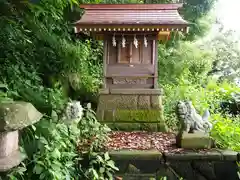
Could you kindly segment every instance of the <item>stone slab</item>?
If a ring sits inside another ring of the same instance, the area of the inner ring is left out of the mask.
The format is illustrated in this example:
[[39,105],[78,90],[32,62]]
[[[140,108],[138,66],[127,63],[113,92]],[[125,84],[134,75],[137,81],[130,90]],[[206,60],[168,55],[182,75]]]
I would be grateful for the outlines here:
[[156,177],[157,176],[153,173],[154,174],[131,174],[125,173],[127,174],[118,174],[117,177],[118,175],[120,179],[121,176],[121,180],[157,180],[155,179]]
[[181,147],[181,148],[188,149],[210,149],[213,145],[213,141],[209,135],[201,132],[189,133],[184,132],[181,136],[176,137],[177,139],[179,138],[181,139],[176,141],[181,143],[177,145]]
[[162,154],[159,151],[155,150],[121,150],[117,151],[110,151],[109,154],[114,160],[159,160],[159,162],[162,158]]
[[157,132],[166,132],[167,129],[166,128],[165,124],[160,122],[161,123],[143,123],[145,122],[137,123],[130,123],[114,122],[103,122],[106,124],[113,130],[117,130],[129,132],[132,131],[140,130],[144,131]]
[[13,168],[14,167],[18,166],[26,157],[26,156],[17,150],[18,151],[16,151],[10,155],[6,157],[2,158],[0,158],[0,172],[5,172]]
[[219,150],[219,151],[222,155],[224,161],[238,161],[238,153],[234,151],[230,150],[226,149],[228,150]]
[[18,150],[19,146],[18,145],[18,135],[19,137],[18,131],[13,131],[9,132],[0,132],[0,158],[2,158],[8,156],[14,152]]
[[[136,180],[143,179],[150,180],[151,177],[156,180],[160,180],[161,178],[165,177],[169,180],[179,180],[181,177],[185,180],[235,180],[239,179],[237,173],[238,169],[235,159],[234,161],[232,155],[236,156],[236,152],[227,151],[224,153],[232,157],[227,160],[222,158],[221,155],[222,150],[218,149],[212,149],[211,152],[206,153],[193,151],[186,151],[184,155],[185,157],[178,155],[181,153],[175,153],[174,158],[169,159],[166,153],[159,155],[159,152],[155,150],[151,151],[146,150],[144,151],[139,150],[137,151],[124,150],[118,151],[111,151],[110,155],[115,162],[117,167],[119,167],[119,171],[115,174],[120,178],[124,180],[128,180],[131,179]],[[153,156],[148,156],[144,154],[151,154],[151,152]],[[207,159],[206,156],[210,156]]]
[[172,152],[164,152],[163,154],[167,162],[168,161],[188,161],[197,160],[214,161],[219,161],[223,160],[223,158],[222,153],[215,149],[211,149],[209,150],[205,150],[199,151],[195,150],[184,150],[184,152],[180,152],[176,153]]
[[100,95],[98,102],[98,109],[103,110],[107,110],[124,109],[137,109],[138,101],[138,96],[136,95]]
[[130,89],[110,89],[110,94],[128,95],[134,94],[135,95],[163,95],[163,90],[161,89],[141,89],[134,88]]

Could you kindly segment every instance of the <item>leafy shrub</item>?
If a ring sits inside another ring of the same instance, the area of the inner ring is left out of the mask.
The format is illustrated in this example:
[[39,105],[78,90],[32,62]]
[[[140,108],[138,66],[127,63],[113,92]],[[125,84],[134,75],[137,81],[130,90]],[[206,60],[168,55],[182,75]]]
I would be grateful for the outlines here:
[[220,114],[213,114],[212,117],[214,125],[214,127],[211,133],[211,135],[215,140],[217,144],[220,148],[229,148],[234,150],[238,152],[240,149],[240,117],[234,117],[226,116],[224,117]]
[[[34,126],[25,129],[21,134],[21,144],[28,158],[22,164],[22,165],[12,170],[12,172],[7,175],[11,180],[20,179],[49,179],[47,180],[77,179],[83,177],[90,180],[95,179],[103,179],[113,177],[113,174],[117,169],[107,153],[103,154],[99,151],[102,150],[107,139],[107,133],[111,130],[97,122],[93,111],[89,108],[85,110],[85,115],[78,125],[74,124],[68,126],[63,123],[56,122],[46,117]],[[77,148],[79,147],[84,147],[84,149]]]
[[110,130],[106,125],[102,125],[98,122],[97,121],[95,116],[95,112],[90,109],[86,112],[86,121],[81,121],[79,124],[80,132],[80,136],[81,138],[78,143],[78,148],[81,153],[85,158],[81,161],[81,163],[79,167],[81,174],[81,178],[90,180],[94,179],[98,180],[99,179],[113,179],[113,173],[119,169],[115,166],[113,161],[109,158],[108,152],[103,153],[105,150],[105,144],[108,139],[107,133],[111,131]]
[[214,57],[212,53],[207,51],[202,51],[199,46],[194,43],[190,42],[180,42],[175,43],[175,45],[168,48],[164,45],[160,44],[158,51],[159,57],[159,77],[160,75],[159,81],[161,85],[168,84],[178,84],[178,82],[181,82],[181,79],[187,80],[193,84],[201,84],[206,78],[207,73],[211,68],[212,62]]
[[[12,179],[54,179],[65,179],[68,177],[78,178],[78,174],[76,168],[76,162],[79,156],[76,150],[76,141],[79,136],[79,131],[76,127],[72,126],[69,127],[64,124],[55,122],[47,118],[44,118],[38,123],[34,126],[27,128],[22,132],[21,137],[21,144],[25,151],[27,155],[28,159],[24,161],[23,165],[12,170],[12,171],[8,176]],[[19,169],[23,169],[21,168],[25,168],[24,174],[19,173]]]

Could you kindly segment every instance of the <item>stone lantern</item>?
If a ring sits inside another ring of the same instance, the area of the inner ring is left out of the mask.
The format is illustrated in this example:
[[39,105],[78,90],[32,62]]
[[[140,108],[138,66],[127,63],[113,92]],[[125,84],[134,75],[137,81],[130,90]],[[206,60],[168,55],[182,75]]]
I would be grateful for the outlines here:
[[37,110],[31,103],[25,102],[16,102],[12,101],[14,102],[8,102],[0,103],[0,172],[4,172],[9,170],[14,167],[20,164],[23,159],[25,158],[21,153],[19,150],[19,134],[18,130],[20,130],[39,121],[42,117],[42,114],[39,112]]

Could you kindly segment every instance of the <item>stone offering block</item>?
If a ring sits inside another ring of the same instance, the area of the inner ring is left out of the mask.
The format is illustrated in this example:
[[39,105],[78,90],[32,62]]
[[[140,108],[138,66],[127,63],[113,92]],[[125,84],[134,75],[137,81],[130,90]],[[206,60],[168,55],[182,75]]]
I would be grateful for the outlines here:
[[177,143],[179,147],[186,149],[209,149],[213,147],[213,141],[209,135],[205,133],[201,132],[188,133],[184,132],[182,134],[177,137]]
[[33,124],[40,120],[42,118],[42,114],[30,103],[26,102],[7,102],[5,103],[1,103],[0,106],[0,119],[1,117],[0,124],[0,131],[11,131],[18,130]]

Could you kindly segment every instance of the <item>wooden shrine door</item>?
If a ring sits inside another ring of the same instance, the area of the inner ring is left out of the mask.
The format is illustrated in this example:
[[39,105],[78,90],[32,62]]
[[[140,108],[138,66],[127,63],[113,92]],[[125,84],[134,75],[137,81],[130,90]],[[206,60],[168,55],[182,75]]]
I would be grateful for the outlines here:
[[112,40],[105,41],[105,58],[106,62],[105,73],[106,88],[126,88],[149,89],[156,88],[157,83],[157,79],[156,52],[156,40],[148,40],[146,48],[142,39],[138,41],[138,47],[136,48],[132,41],[126,41],[125,47],[122,47],[121,41],[117,41],[117,45],[113,46],[112,42]]

